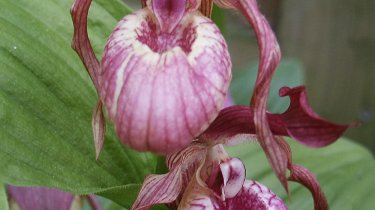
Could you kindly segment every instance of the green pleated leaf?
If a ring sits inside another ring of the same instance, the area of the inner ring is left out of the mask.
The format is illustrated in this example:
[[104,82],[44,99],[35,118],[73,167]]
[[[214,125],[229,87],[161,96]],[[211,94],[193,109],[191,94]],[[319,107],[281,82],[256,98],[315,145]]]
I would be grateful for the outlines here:
[[[70,46],[73,28],[69,11],[73,0],[0,0],[0,7],[0,169],[0,180],[13,185],[55,187],[78,194],[98,193],[115,200],[125,206],[130,206],[145,175],[153,172],[156,166],[156,158],[149,154],[141,154],[125,148],[119,143],[111,126],[107,130],[105,145],[98,161],[95,160],[94,145],[91,130],[91,116],[97,97],[92,84],[80,60]],[[94,0],[89,15],[89,34],[96,52],[100,56],[107,38],[117,22],[121,17],[129,13],[129,9],[119,0]],[[122,195],[124,199],[118,199]]]
[[0,209],[3,210],[8,210],[9,208],[8,202],[7,199],[6,190],[3,184],[0,183]]
[[[274,75],[271,85],[270,93],[268,101],[268,110],[275,113],[279,113],[285,111],[289,104],[289,98],[280,98],[279,94],[279,89],[284,86],[295,87],[304,84],[303,77],[304,79],[304,74],[302,66],[300,62],[294,59],[284,59],[279,65]],[[233,77],[230,89],[234,102],[239,105],[249,105],[258,71],[258,65],[252,65],[247,68],[239,70],[233,71]]]
[[[313,149],[307,148],[298,144],[292,140],[288,140],[291,146],[293,157],[293,163],[305,166],[315,174],[321,186],[327,197],[328,202],[332,210],[374,209],[375,203],[375,169],[375,162],[370,152],[365,148],[346,139],[340,139],[339,141],[325,148],[319,149]],[[228,148],[230,154],[236,157],[240,157],[245,163],[247,171],[247,178],[258,181],[266,185],[279,196],[285,199],[290,210],[313,209],[313,201],[309,191],[300,185],[292,182],[290,184],[291,199],[289,201],[287,196],[281,185],[274,174],[260,146],[254,142],[236,147]]]

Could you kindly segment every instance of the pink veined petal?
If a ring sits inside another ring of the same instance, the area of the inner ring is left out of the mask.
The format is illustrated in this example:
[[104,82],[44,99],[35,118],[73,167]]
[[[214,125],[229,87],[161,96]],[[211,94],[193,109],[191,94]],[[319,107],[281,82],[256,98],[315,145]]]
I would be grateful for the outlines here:
[[[281,114],[275,114],[267,113],[267,120],[273,135],[289,136],[292,137],[299,142],[307,146],[314,147],[320,147],[325,146],[334,142],[351,126],[347,125],[341,125],[333,123],[321,118],[316,114],[312,110],[308,103],[304,86],[298,86],[300,87],[290,88],[284,87],[280,89],[280,96],[289,96],[291,101],[288,110]],[[252,108],[245,106],[232,106],[222,110],[214,121],[210,126],[199,138],[209,141],[217,141],[220,139],[230,139],[240,134],[255,134],[254,113]]]
[[165,36],[159,34],[151,12],[147,7],[126,17],[119,23],[109,39],[106,46],[102,61],[103,81],[101,88],[101,95],[109,116],[116,126],[116,132],[120,139],[131,148],[141,151],[149,151],[166,154],[177,151],[189,145],[193,139],[201,133],[217,115],[222,106],[231,78],[231,65],[226,43],[219,30],[212,21],[197,12],[187,13],[172,34]]
[[104,116],[102,109],[102,105],[103,105],[101,100],[98,100],[98,101],[94,109],[92,119],[92,125],[94,141],[96,154],[96,158],[97,160],[102,149],[104,143],[105,137],[106,124]]
[[[100,65],[93,50],[88,36],[87,27],[87,18],[89,9],[91,4],[91,0],[75,0],[70,12],[72,17],[74,28],[74,32],[73,39],[71,45],[72,47],[77,53],[81,59],[90,77],[93,82],[96,89],[99,95],[100,78],[99,80]],[[102,104],[100,99],[95,107],[92,118],[92,127],[95,146],[96,155],[96,159],[98,159],[101,150],[104,142],[105,128],[105,121],[104,116],[102,110]]]
[[152,3],[152,9],[160,25],[162,31],[168,33],[172,32],[173,29],[178,25],[182,18],[185,12],[186,8],[186,0],[152,0],[151,5]]
[[169,173],[161,175],[153,175],[147,176],[144,182],[136,200],[132,207],[132,210],[145,210],[155,204],[170,203],[176,200],[179,195],[181,191],[182,185],[181,168],[177,167],[169,172]]
[[270,26],[264,16],[260,12],[256,0],[238,0],[239,8],[248,20],[256,34],[260,51],[259,66],[257,78],[251,103],[254,110],[254,121],[257,137],[258,135],[258,140],[278,178],[288,193],[288,189],[287,180],[285,175],[286,171],[287,159],[286,155],[275,140],[268,123],[266,113],[266,107],[270,86],[272,76],[276,68],[280,61],[281,55],[278,43],[274,34]]
[[[190,182],[197,170],[204,162],[207,150],[206,146],[198,143],[194,143],[189,146],[181,151],[172,154],[167,156],[166,161],[167,167],[168,165],[169,170],[173,170],[177,167],[180,167],[180,174],[182,182],[181,186],[181,191],[184,192],[189,182]],[[182,196],[182,192],[177,199],[177,201],[181,200]],[[174,202],[172,205],[178,206],[178,202]]]
[[74,195],[54,189],[49,188],[35,187],[22,187],[8,186],[8,191],[9,195],[18,205],[22,209],[28,209],[49,210],[51,209],[56,210],[69,210],[72,204],[74,197]]
[[278,197],[269,189],[263,185],[257,182],[253,181],[246,180],[241,190],[234,198],[226,200],[226,204],[227,210],[239,210],[237,209],[246,210],[284,210],[288,209],[282,200]]
[[299,183],[303,185],[310,190],[314,200],[314,210],[327,210],[329,209],[327,201],[325,196],[321,189],[317,180],[311,172],[307,169],[301,166],[297,165],[293,165],[291,169],[291,174],[288,180],[293,181]]
[[206,147],[202,145],[198,144],[193,144],[185,149],[170,155],[166,159],[167,165],[169,169],[169,173],[162,175],[151,175],[146,178],[135,202],[133,205],[132,209],[147,209],[151,206],[155,204],[166,203],[171,203],[177,200],[181,199],[182,193],[186,188],[196,171],[203,161],[206,153]]
[[258,42],[260,53],[258,73],[253,96],[251,100],[251,104],[254,109],[254,123],[259,142],[265,152],[268,159],[277,176],[287,191],[287,182],[285,174],[286,168],[286,160],[281,148],[279,146],[275,141],[267,121],[266,110],[266,105],[272,76],[276,68],[280,61],[281,55],[278,43],[274,34],[270,26],[265,18],[259,10],[256,0],[217,0],[216,2],[219,6],[228,7],[236,7],[242,12],[249,22],[256,34]]
[[100,66],[95,54],[90,43],[87,31],[87,18],[89,9],[91,4],[91,0],[75,0],[70,12],[72,17],[74,28],[74,33],[72,43],[71,42],[72,47],[77,53],[79,55],[97,90],[99,93],[99,78]]

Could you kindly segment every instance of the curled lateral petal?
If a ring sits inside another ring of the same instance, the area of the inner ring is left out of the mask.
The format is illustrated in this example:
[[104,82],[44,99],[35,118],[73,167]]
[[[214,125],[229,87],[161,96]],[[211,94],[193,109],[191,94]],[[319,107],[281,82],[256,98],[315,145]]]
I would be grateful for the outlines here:
[[168,166],[169,170],[173,170],[178,167],[180,167],[180,174],[182,181],[182,191],[184,191],[193,176],[197,170],[203,163],[204,162],[207,150],[207,147],[204,145],[196,143],[193,143],[193,144],[186,148],[180,151],[173,154],[167,156],[166,159],[166,165]]
[[[166,203],[173,203],[170,205],[174,206],[175,205],[174,201],[181,199],[182,193],[186,188],[191,179],[199,166],[204,162],[204,157],[206,152],[206,148],[202,145],[198,144],[193,144],[183,150],[167,156],[166,160],[169,171],[167,174],[161,175],[151,175],[146,178],[135,202],[133,205],[132,209],[147,209],[151,206],[155,204]],[[177,202],[176,206],[179,204]]]
[[247,19],[255,32],[258,41],[259,51],[260,51],[258,73],[253,95],[251,101],[252,106],[254,109],[254,123],[258,140],[278,178],[288,192],[287,181],[285,174],[286,170],[286,155],[280,147],[275,141],[267,120],[266,109],[267,100],[270,88],[271,79],[274,72],[281,59],[281,55],[279,46],[275,36],[268,22],[259,10],[256,0],[233,0],[231,1],[221,1],[224,2],[231,3],[231,5],[236,6],[243,14]]
[[307,169],[301,166],[297,165],[293,165],[291,169],[291,174],[289,178],[288,179],[295,182],[299,183],[303,185],[310,190],[314,200],[314,209],[317,210],[327,210],[329,209],[327,201],[325,196],[321,189],[317,180],[311,172]]
[[160,33],[152,13],[147,7],[126,17],[119,23],[107,42],[102,61],[103,81],[101,88],[101,95],[109,116],[116,126],[116,131],[121,141],[134,149],[141,151],[149,151],[166,154],[174,152],[184,148],[212,122],[222,107],[231,77],[231,63],[226,43],[219,30],[211,20],[203,16],[198,12],[186,13],[172,34]]
[[69,210],[72,205],[75,196],[69,193],[63,192],[55,189],[38,187],[22,187],[8,186],[8,191],[9,195],[17,204],[21,209],[44,209],[65,210]]
[[256,0],[238,0],[239,8],[248,20],[256,34],[260,52],[258,73],[253,95],[251,101],[252,105],[254,108],[254,123],[258,140],[278,178],[288,193],[288,186],[286,176],[287,156],[277,143],[274,138],[267,120],[266,111],[266,107],[270,86],[272,76],[276,68],[280,61],[281,55],[278,43],[274,34],[270,26],[265,18],[259,10]]
[[75,0],[75,1],[71,9],[71,14],[73,22],[74,28],[74,33],[72,43],[71,42],[72,47],[77,53],[79,55],[97,90],[99,93],[99,78],[100,66],[95,54],[90,43],[87,31],[87,18],[89,9],[92,1],[90,0]]
[[[334,142],[345,132],[349,125],[339,125],[323,119],[314,113],[308,103],[304,86],[298,86],[300,87],[290,88],[284,87],[280,89],[280,96],[290,96],[290,106],[283,114],[278,114],[266,113],[268,123],[273,135],[288,136],[292,137],[299,142],[307,146],[314,147],[321,147]],[[245,134],[256,134],[254,119],[254,110],[247,106],[232,106],[224,109],[220,112],[218,116],[205,132],[201,136],[200,138],[208,141],[223,141],[221,140],[230,141],[237,136]]]
[[96,159],[98,159],[100,153],[104,143],[105,137],[106,124],[102,108],[103,105],[101,100],[98,100],[98,101],[94,109],[92,119],[92,125],[94,141],[96,154]]
[[241,190],[234,198],[226,200],[226,204],[227,210],[239,210],[237,209],[246,210],[254,210],[252,209],[261,210],[286,210],[288,209],[282,200],[278,197],[269,189],[263,185],[257,182],[253,181],[246,180]]
[[291,101],[288,109],[284,114],[279,115],[283,123],[286,125],[288,134],[292,137],[297,140],[301,143],[307,146],[314,147],[323,147],[330,144],[334,142],[348,129],[349,125],[341,125],[330,122],[319,117],[311,108],[308,103],[305,87],[301,86],[300,87],[292,88],[285,87],[281,88],[279,92],[280,96],[289,96]]
[[153,175],[147,176],[144,182],[136,200],[132,207],[132,210],[144,210],[155,204],[170,203],[176,200],[178,196],[181,191],[182,185],[182,180],[180,175],[181,167],[177,167],[166,174],[160,175]]

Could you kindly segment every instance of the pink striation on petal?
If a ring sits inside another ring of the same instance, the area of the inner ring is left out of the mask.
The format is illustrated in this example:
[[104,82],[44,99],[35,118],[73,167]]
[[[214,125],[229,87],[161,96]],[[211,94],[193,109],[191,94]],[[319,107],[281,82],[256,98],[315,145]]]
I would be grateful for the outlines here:
[[151,175],[146,178],[135,202],[133,205],[132,209],[147,209],[151,206],[155,204],[165,203],[169,203],[173,206],[179,203],[171,203],[181,199],[182,195],[193,176],[198,168],[204,160],[206,152],[206,147],[202,145],[198,144],[192,144],[192,145],[183,150],[170,155],[166,159],[167,164],[169,169],[169,173],[162,175]]
[[[349,126],[347,125],[338,125],[321,118],[316,114],[312,110],[308,103],[305,88],[301,86],[294,88],[290,88],[284,87],[280,89],[280,96],[289,96],[291,101],[288,110],[281,114],[275,114],[267,113],[267,120],[273,135],[279,135],[292,137],[304,145],[312,147],[322,147],[332,143],[343,134]],[[254,113],[252,108],[245,106],[232,106],[222,110],[214,121],[204,133],[199,138],[209,141],[219,141],[223,139],[233,138],[237,135],[246,134],[255,134]]]
[[241,190],[234,198],[226,200],[227,210],[239,210],[237,209],[246,210],[286,210],[288,209],[282,200],[278,197],[269,189],[263,185],[257,182],[253,181],[246,180]]
[[258,73],[253,96],[251,100],[251,104],[254,112],[254,122],[257,138],[277,176],[287,191],[287,182],[285,174],[286,170],[286,157],[279,145],[275,141],[270,128],[268,124],[266,112],[266,105],[270,87],[272,76],[281,59],[281,55],[278,43],[274,34],[270,26],[265,18],[259,10],[256,0],[216,0],[215,2],[220,6],[227,8],[236,8],[240,10],[247,19],[255,32],[258,42],[260,52]]
[[125,17],[117,26],[111,35],[107,43],[102,61],[103,79],[101,90],[101,95],[111,120],[115,123],[117,133],[122,142],[139,151],[149,151],[166,154],[173,152],[185,147],[209,125],[217,115],[222,106],[231,78],[231,65],[226,43],[219,30],[212,21],[203,16],[199,12],[187,13],[182,19],[171,34],[161,33],[150,10],[146,8]]
[[179,23],[183,17],[186,7],[186,0],[152,0],[152,9],[160,25],[161,31],[168,33],[172,32],[172,31]]
[[325,196],[320,187],[318,182],[312,173],[307,169],[301,166],[297,165],[293,165],[291,169],[291,174],[288,180],[296,182],[301,184],[308,188],[313,196],[314,202],[314,210],[327,210],[329,209],[327,201]]
[[193,143],[188,147],[184,149],[183,150],[167,156],[166,160],[169,170],[173,170],[177,167],[181,167],[179,176],[180,175],[182,179],[182,191],[184,191],[190,181],[197,170],[203,163],[204,162],[207,151],[207,147],[203,145],[199,144],[195,144]]
[[8,192],[10,197],[17,203],[20,208],[25,210],[29,209],[48,210],[52,209],[55,210],[69,210],[72,204],[74,197],[74,195],[54,189],[49,188],[35,187],[22,187],[8,186]]
[[132,210],[141,210],[150,209],[148,208],[155,204],[166,203],[170,203],[176,200],[178,196],[181,191],[182,186],[182,182],[180,174],[181,169],[182,168],[178,167],[166,174],[160,175],[153,175],[147,176],[144,182],[136,200],[132,207]]
[[258,140],[278,178],[286,190],[289,191],[285,174],[286,172],[287,159],[286,155],[274,139],[274,138],[268,123],[266,113],[266,107],[270,86],[272,76],[276,68],[280,61],[281,55],[278,43],[274,34],[270,26],[264,16],[260,12],[256,0],[238,0],[238,7],[248,20],[256,34],[260,52],[258,73],[253,95],[252,98],[251,103],[254,110],[254,121],[257,137],[258,135]]

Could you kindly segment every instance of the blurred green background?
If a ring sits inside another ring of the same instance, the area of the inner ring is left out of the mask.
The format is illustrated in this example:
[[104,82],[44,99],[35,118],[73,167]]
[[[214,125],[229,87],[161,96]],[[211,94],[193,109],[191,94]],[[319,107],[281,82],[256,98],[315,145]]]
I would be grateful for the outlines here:
[[[369,0],[259,0],[262,11],[270,22],[279,40],[284,58],[290,58],[297,59],[301,64],[304,71],[305,84],[307,88],[310,103],[316,112],[323,117],[339,123],[349,123],[357,121],[361,124],[358,128],[349,129],[345,135],[369,148],[375,154],[375,28],[372,22],[375,18],[375,1]],[[224,23],[224,33],[230,49],[234,71],[248,70],[256,63],[258,54],[256,41],[254,35],[245,19],[238,13],[226,10],[216,11],[215,16]],[[139,8],[139,2],[132,0],[124,0],[134,8]]]

